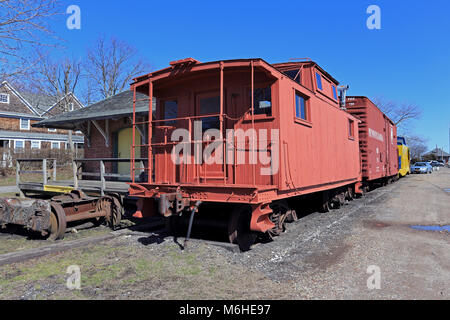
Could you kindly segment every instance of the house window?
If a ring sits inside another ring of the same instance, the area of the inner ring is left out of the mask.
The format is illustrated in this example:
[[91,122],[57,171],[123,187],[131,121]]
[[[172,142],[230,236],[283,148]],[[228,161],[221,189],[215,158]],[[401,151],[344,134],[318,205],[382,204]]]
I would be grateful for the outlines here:
[[265,114],[271,117],[272,113],[271,91],[271,86],[264,88],[259,88],[254,90],[254,114],[256,115],[261,114]]
[[69,103],[68,106],[68,108],[69,112],[74,111],[74,104],[73,103]]
[[39,149],[41,148],[41,144],[40,141],[31,141],[31,149]]
[[51,142],[51,149],[60,149],[60,143],[58,142]]
[[24,149],[25,147],[25,141],[23,140],[14,140],[14,148],[17,149]]
[[56,132],[57,130],[58,129],[53,129],[49,128],[48,131],[49,132]]
[[0,94],[0,103],[10,104],[9,103],[9,94],[2,94],[4,93]]
[[354,121],[350,119],[349,120],[349,138],[354,138]]
[[20,119],[20,130],[30,130],[30,120],[28,119]]
[[[176,100],[173,100],[169,101],[165,101],[164,104],[164,119],[173,119],[177,118],[178,114],[178,107],[177,102]],[[168,125],[172,125],[176,123],[176,121],[166,121],[165,124]]]
[[332,86],[333,94],[334,99],[337,100],[337,91],[335,86]]
[[298,118],[304,120],[309,120],[309,116],[307,113],[306,101],[304,97],[298,93],[296,93],[295,96],[295,104],[296,118]]
[[322,81],[321,75],[318,73],[316,73],[316,76],[317,86],[319,90],[323,90]]

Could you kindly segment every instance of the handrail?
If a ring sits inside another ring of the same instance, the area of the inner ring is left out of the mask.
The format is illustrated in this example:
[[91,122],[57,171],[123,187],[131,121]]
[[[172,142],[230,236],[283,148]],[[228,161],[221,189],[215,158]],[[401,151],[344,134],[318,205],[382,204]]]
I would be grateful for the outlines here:
[[[132,160],[131,158],[84,158],[82,159],[74,159],[75,162],[97,162],[101,161],[106,162],[131,162]],[[137,161],[145,161],[148,159],[146,158],[136,158],[133,160]]]
[[[106,186],[106,178],[125,178],[129,179],[131,175],[127,174],[107,173],[105,169],[105,163],[108,162],[117,163],[130,162],[133,160],[129,158],[85,158],[81,159],[72,159],[73,177],[73,181],[74,189],[79,189],[79,180],[82,180],[82,176],[100,177],[100,191],[103,196],[105,194]],[[53,181],[56,181],[56,177],[57,159],[42,158],[44,159],[16,159],[16,184],[19,189],[20,190],[20,173],[42,173],[42,182],[43,186],[47,186],[49,174],[47,166],[48,162],[52,162],[53,165],[52,176]],[[87,162],[99,162],[100,166],[100,172],[79,172],[83,165],[78,165]],[[24,162],[42,162],[42,170],[22,170],[20,164]],[[144,158],[135,158],[134,162],[139,161],[142,170],[146,170],[144,163],[148,159]],[[24,194],[20,191],[20,196],[24,198]]]
[[[101,196],[105,195],[106,185],[106,178],[125,178],[129,179],[133,181],[133,177],[130,178],[130,174],[131,176],[135,175],[135,171],[132,173],[128,174],[106,173],[105,162],[121,163],[128,162],[132,163],[138,161],[143,168],[140,169],[146,170],[145,169],[144,161],[148,160],[145,158],[135,158],[134,161],[130,158],[86,158],[82,159],[74,159],[72,164],[73,170],[74,188],[77,189],[79,188],[79,183],[80,177],[86,176],[95,177],[100,177],[100,181],[101,183],[100,188]],[[81,167],[77,167],[79,163],[85,163],[88,162],[99,162],[100,166],[100,172],[78,172]]]

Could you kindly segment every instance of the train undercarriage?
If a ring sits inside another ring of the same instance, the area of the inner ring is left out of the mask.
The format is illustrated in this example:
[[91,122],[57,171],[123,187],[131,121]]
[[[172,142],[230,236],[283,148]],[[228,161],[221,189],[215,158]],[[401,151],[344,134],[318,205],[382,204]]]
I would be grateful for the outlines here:
[[[188,232],[185,239],[189,239],[191,232],[195,215],[204,218],[208,216],[214,216],[214,220],[210,220],[209,226],[220,226],[226,230],[229,242],[239,245],[241,251],[248,251],[258,238],[264,241],[272,240],[286,231],[286,224],[294,222],[303,216],[315,211],[326,212],[334,209],[338,209],[349,201],[361,196],[362,192],[354,183],[334,189],[275,200],[262,203],[229,203],[193,200],[186,197],[180,190],[170,193],[160,193],[153,196],[154,202],[153,210],[166,218],[166,226],[173,235],[179,233],[179,221],[183,220]],[[208,224],[204,221],[200,224]]]
[[115,194],[99,197],[92,197],[88,196],[81,191],[73,191],[70,193],[54,197],[49,200],[19,199],[0,199],[0,227],[5,227],[8,225],[13,225],[22,226],[29,230],[39,233],[44,237],[50,240],[56,240],[63,239],[68,223],[87,220],[90,220],[97,224],[105,223],[113,229],[119,225],[123,212],[123,205],[121,197]]

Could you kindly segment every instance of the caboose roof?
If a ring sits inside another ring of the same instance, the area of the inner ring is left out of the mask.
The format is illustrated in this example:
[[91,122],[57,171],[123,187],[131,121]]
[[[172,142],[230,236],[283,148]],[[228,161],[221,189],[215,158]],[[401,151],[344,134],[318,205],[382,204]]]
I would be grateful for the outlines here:
[[188,71],[190,72],[205,71],[219,68],[222,63],[226,68],[233,67],[245,67],[252,61],[258,66],[264,68],[278,78],[285,74],[281,71],[284,67],[305,65],[311,65],[315,67],[323,73],[327,77],[337,85],[340,83],[313,61],[301,61],[271,64],[260,58],[235,59],[229,60],[221,60],[202,63],[192,58],[188,58],[171,62],[169,67],[135,78],[133,85],[138,85],[152,79],[153,82],[167,77],[177,75],[179,70],[184,68],[184,72]]
[[133,84],[138,84],[141,82],[145,82],[150,79],[154,81],[162,79],[171,76],[177,75],[179,70],[183,68],[183,71],[195,72],[202,71],[211,70],[219,68],[222,63],[227,67],[242,67],[247,66],[252,61],[258,66],[262,66],[269,70],[276,72],[280,72],[279,71],[261,58],[245,59],[221,60],[202,63],[192,58],[185,59],[171,62],[169,67],[135,78]]
[[272,66],[280,70],[281,71],[285,71],[297,68],[304,66],[312,66],[316,68],[317,69],[330,80],[337,85],[339,85],[339,82],[326,71],[315,62],[309,59],[310,60],[304,61],[293,61],[281,63],[272,64]]

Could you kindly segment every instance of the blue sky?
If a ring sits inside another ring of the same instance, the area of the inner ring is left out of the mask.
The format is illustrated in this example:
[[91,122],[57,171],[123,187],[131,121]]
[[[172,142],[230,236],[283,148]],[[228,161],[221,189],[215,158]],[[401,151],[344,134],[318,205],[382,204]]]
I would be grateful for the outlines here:
[[[349,95],[363,95],[372,98],[380,97],[398,102],[414,103],[420,106],[424,113],[421,119],[415,122],[411,131],[428,139],[429,149],[438,145],[449,151],[450,99],[450,0],[418,1],[366,1],[362,0],[346,1],[287,1],[283,0],[271,1],[147,1],[63,0],[64,8],[74,3],[81,8],[82,30],[68,30],[65,25],[66,14],[53,22],[58,35],[67,40],[65,54],[82,57],[87,49],[100,35],[113,36],[126,41],[137,49],[141,57],[155,70],[166,67],[170,61],[191,57],[203,62],[222,59],[260,57],[269,62],[281,62],[298,57],[310,57],[342,83],[350,85]],[[366,10],[371,3],[381,7],[381,30],[369,30],[366,26],[367,15]]]

